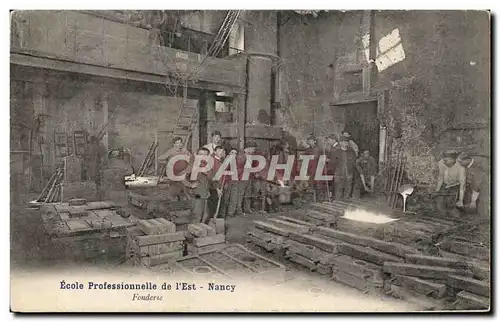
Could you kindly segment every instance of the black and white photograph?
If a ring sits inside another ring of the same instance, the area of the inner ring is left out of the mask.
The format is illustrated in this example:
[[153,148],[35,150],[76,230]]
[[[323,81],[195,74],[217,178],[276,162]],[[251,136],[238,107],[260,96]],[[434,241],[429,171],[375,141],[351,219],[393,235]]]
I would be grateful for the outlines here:
[[163,10],[9,10],[10,112],[10,311],[15,313],[124,312],[329,312],[333,313],[430,312],[488,313],[491,309],[491,217],[492,100],[491,95],[492,12],[485,10]]

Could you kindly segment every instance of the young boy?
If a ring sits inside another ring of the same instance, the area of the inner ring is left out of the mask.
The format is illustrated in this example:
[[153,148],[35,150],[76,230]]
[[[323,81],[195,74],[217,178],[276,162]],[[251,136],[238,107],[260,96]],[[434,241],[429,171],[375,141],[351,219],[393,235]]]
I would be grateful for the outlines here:
[[[198,173],[196,180],[196,182],[192,185],[194,197],[192,212],[193,214],[193,223],[207,222],[209,218],[208,200],[210,196],[210,185],[207,173]],[[209,150],[203,147],[198,150],[197,154],[201,156],[209,156]],[[204,160],[201,164],[202,167],[207,166]]]
[[243,172],[245,162],[245,158],[243,155],[239,154],[237,148],[231,148],[229,155],[230,158],[236,158],[236,162],[238,175],[238,180],[236,181],[230,180],[230,183],[228,187],[229,193],[229,200],[227,210],[227,215],[231,217],[241,215],[243,214],[242,205],[243,201],[243,197],[245,190],[245,182],[241,180]]

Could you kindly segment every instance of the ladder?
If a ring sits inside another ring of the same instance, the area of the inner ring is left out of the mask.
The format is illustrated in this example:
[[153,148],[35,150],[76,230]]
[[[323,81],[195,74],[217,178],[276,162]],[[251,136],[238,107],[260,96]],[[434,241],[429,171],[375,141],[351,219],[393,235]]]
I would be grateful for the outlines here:
[[172,138],[179,137],[183,139],[184,146],[187,148],[188,142],[191,138],[194,128],[197,124],[197,114],[198,106],[188,104],[187,95],[187,82],[185,82],[184,87],[183,100],[181,104],[172,135]]

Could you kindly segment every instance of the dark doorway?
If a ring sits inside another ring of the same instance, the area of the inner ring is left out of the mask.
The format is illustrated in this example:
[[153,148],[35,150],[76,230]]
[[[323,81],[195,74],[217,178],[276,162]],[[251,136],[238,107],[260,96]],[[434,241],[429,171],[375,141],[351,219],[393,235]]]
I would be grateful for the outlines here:
[[344,111],[345,129],[352,135],[352,139],[356,142],[360,150],[368,149],[375,160],[378,161],[379,151],[379,122],[377,116],[377,102],[373,101],[374,102],[367,102],[343,105]]

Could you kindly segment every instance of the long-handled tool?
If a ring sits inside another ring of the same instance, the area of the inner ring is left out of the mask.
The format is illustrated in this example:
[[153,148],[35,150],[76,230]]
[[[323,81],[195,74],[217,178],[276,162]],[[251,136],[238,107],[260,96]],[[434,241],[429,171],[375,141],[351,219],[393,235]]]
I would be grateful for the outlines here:
[[[331,202],[330,191],[329,184],[328,180],[326,180],[327,196],[328,203],[329,202]],[[323,147],[323,153],[325,156],[326,158],[326,150],[324,146]],[[326,170],[327,176],[328,174],[328,170]],[[327,166],[326,168],[328,169]],[[325,165],[326,167],[326,164]]]
[[220,209],[224,188],[225,182],[225,177],[223,177],[221,187],[221,192],[219,196],[217,206],[216,211],[212,219],[214,221],[218,217]]

